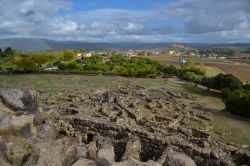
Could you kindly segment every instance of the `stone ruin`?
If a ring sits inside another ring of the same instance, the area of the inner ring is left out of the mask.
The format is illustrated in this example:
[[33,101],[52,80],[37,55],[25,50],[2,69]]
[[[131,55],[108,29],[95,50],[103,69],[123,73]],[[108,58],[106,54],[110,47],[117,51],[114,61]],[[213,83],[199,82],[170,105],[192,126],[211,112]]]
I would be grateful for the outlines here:
[[[40,103],[41,110],[35,113],[33,123],[36,128],[36,136],[28,139],[31,146],[30,152],[26,154],[26,159],[23,159],[22,164],[27,166],[36,165],[61,165],[86,166],[90,165],[117,166],[131,166],[135,165],[144,166],[156,166],[160,165],[167,166],[219,165],[250,165],[250,150],[249,146],[238,145],[231,143],[225,143],[213,140],[211,134],[213,127],[213,119],[211,113],[204,111],[201,105],[196,97],[185,92],[179,92],[167,89],[158,90],[146,89],[142,87],[132,85],[128,85],[115,90],[97,90],[87,95],[82,95],[76,92],[68,94],[62,93],[53,96],[49,96],[45,101]],[[39,91],[39,95],[45,95],[43,91]]]
[[[143,162],[154,161],[163,165],[170,150],[181,154],[191,159],[198,165],[238,165],[245,164],[250,161],[249,148],[242,148],[241,146],[228,143],[229,144],[213,141],[210,137],[210,133],[213,127],[212,115],[208,112],[202,111],[202,105],[200,105],[196,97],[184,92],[178,92],[162,89],[162,91],[156,90],[148,90],[142,87],[134,86],[131,85],[117,90],[105,91],[97,91],[94,93],[83,97],[76,95],[71,95],[63,97],[64,104],[57,103],[60,116],[56,115],[54,122],[61,133],[75,137],[82,143],[87,144],[95,142],[101,137],[106,137],[111,139],[114,149],[116,162],[120,162],[129,159]],[[48,107],[55,107],[55,103]]]

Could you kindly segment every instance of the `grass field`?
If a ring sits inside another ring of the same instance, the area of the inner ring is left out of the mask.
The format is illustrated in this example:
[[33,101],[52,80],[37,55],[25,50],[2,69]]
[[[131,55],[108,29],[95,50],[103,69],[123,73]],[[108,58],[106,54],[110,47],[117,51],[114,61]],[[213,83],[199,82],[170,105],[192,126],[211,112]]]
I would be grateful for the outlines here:
[[[243,81],[248,82],[250,82],[250,65],[243,63],[235,62],[228,60],[217,59],[199,58],[192,58],[193,61],[197,64],[203,63],[206,66],[211,67],[216,69],[216,68],[224,72],[225,73],[230,73],[234,75]],[[160,61],[162,63],[172,65],[179,65],[178,59],[180,58],[178,57],[173,57],[167,56],[161,55],[163,56],[152,56],[149,58]]]
[[[247,119],[235,116],[222,111],[225,107],[224,104],[220,98],[218,92],[208,91],[207,92],[206,88],[197,87],[191,84],[186,83],[176,78],[170,79],[168,81],[160,78],[155,79],[145,78],[128,78],[122,77],[104,76],[100,75],[96,76],[67,75],[51,75],[47,74],[41,75],[30,75],[0,75],[0,89],[11,88],[32,88],[36,90],[40,90],[44,91],[49,94],[53,95],[55,93],[61,93],[65,92],[69,93],[73,91],[76,91],[80,93],[85,94],[94,90],[101,89],[111,89],[118,88],[122,86],[130,84],[134,84],[140,86],[151,89],[162,89],[160,88],[172,89],[178,91],[187,91],[197,96],[198,96],[200,102],[204,104],[204,109],[213,113],[215,125],[214,130],[213,138],[221,140],[225,139],[235,143],[246,144],[250,144],[250,119]],[[215,133],[220,131],[225,131],[229,133],[223,138]]]

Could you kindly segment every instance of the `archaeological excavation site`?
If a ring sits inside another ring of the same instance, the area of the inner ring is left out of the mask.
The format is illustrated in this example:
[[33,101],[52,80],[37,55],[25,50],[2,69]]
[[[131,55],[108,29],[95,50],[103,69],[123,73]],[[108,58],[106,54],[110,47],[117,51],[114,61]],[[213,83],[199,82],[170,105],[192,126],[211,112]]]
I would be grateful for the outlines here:
[[[0,93],[0,165],[33,166],[154,166],[221,166],[250,165],[250,147],[247,145],[242,145],[213,139],[213,135],[214,119],[210,112],[206,111],[196,96],[183,91],[177,91],[163,88],[159,90],[150,89],[131,84],[129,84],[118,88],[108,89],[98,89],[82,94],[80,90],[69,93],[63,91],[59,93],[51,95],[43,90],[21,89],[2,89]],[[44,100],[38,100],[39,97]]]

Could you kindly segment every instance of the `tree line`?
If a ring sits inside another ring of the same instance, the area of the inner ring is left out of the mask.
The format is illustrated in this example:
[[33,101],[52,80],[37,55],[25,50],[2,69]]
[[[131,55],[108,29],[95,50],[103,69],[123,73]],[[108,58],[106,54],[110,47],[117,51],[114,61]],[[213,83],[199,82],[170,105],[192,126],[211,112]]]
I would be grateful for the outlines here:
[[30,72],[39,71],[46,67],[53,66],[57,66],[61,72],[67,71],[71,72],[84,73],[84,72],[109,73],[122,76],[139,77],[150,77],[154,78],[158,76],[167,75],[175,75],[180,78],[185,80],[206,86],[208,88],[220,90],[222,93],[222,98],[224,101],[228,111],[238,115],[250,117],[250,84],[243,84],[238,78],[231,74],[219,74],[214,77],[208,77],[204,74],[206,73],[205,68],[202,64],[198,67],[191,61],[185,64],[181,64],[180,68],[161,64],[157,61],[142,57],[127,58],[122,55],[117,55],[113,56],[105,63],[100,55],[94,55],[91,57],[79,59],[76,58],[77,52],[72,50],[54,51],[34,52],[24,51],[26,52],[18,51],[20,52],[15,51],[10,48],[5,49],[0,51],[0,64],[1,62],[0,71],[5,72]]

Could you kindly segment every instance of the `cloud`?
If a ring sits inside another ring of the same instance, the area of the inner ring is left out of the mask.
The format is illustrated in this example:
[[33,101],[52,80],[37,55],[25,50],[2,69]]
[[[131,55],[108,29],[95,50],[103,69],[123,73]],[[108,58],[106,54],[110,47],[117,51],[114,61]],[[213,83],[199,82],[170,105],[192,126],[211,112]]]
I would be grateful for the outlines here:
[[187,33],[198,33],[196,34],[214,32],[227,31],[231,31],[243,29],[248,27],[249,23],[248,19],[250,15],[249,16],[250,10],[250,5],[249,0],[219,0],[181,0],[179,2],[166,7],[167,13],[171,13],[172,16],[184,21],[184,27]]
[[167,4],[156,5],[144,10],[136,10],[109,8],[88,10],[75,12],[73,4],[68,0],[1,0],[3,5],[0,6],[0,38],[11,37],[43,37],[52,39],[65,40],[103,41],[109,42],[124,41],[157,42],[245,42],[249,42],[250,28],[250,4],[248,0],[177,0]]

